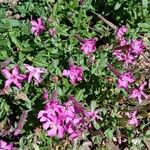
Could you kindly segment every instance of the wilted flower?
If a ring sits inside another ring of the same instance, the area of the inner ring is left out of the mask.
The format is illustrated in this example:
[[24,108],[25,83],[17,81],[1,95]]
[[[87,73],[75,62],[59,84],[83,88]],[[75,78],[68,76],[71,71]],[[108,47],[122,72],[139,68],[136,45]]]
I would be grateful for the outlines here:
[[134,82],[135,80],[133,74],[130,72],[126,72],[128,73],[123,73],[119,76],[118,83],[118,88],[124,88],[126,91],[128,88],[129,84]]
[[57,32],[58,31],[54,28],[49,29],[48,31],[52,37],[56,36]]
[[42,68],[34,67],[27,64],[25,64],[25,68],[27,69],[28,77],[28,82],[30,83],[32,79],[32,77],[34,81],[36,85],[37,85],[42,82],[42,80],[40,76],[42,75],[40,74],[46,73],[46,69]]
[[36,36],[40,35],[42,31],[43,31],[45,27],[44,26],[41,18],[38,18],[37,21],[33,20],[30,21],[32,26],[31,31],[35,36]]
[[81,81],[82,79],[83,74],[83,70],[82,67],[73,65],[72,64],[69,68],[69,70],[63,70],[63,76],[69,77],[70,79],[70,81],[73,85],[76,84],[77,81]]
[[14,132],[14,136],[18,136],[22,130],[25,124],[28,112],[25,110],[22,112],[22,116],[21,114],[17,127]]
[[96,51],[96,39],[92,38],[94,39],[90,38],[92,39],[85,39],[81,42],[81,46],[80,49],[86,54],[84,55],[89,55],[94,52]]
[[142,97],[144,97],[146,99],[149,97],[143,92],[144,88],[147,83],[148,82],[144,82],[139,88],[136,88],[131,91],[130,98],[137,98],[140,104],[142,101]]
[[0,150],[13,150],[13,144],[6,144],[8,143],[2,140],[0,140]]
[[128,123],[128,124],[136,126],[140,125],[139,124],[139,122],[136,116],[137,115],[137,111],[135,111],[133,112],[129,113],[131,114],[127,114],[129,118]]
[[83,2],[83,0],[79,0],[80,6]]
[[1,71],[3,75],[7,80],[5,81],[5,85],[4,89],[10,88],[10,86],[12,83],[18,87],[20,89],[22,86],[20,82],[24,80],[26,77],[25,75],[19,74],[19,68],[20,67],[16,66],[12,69],[12,73],[9,72],[11,71],[7,68],[6,68],[2,70]]

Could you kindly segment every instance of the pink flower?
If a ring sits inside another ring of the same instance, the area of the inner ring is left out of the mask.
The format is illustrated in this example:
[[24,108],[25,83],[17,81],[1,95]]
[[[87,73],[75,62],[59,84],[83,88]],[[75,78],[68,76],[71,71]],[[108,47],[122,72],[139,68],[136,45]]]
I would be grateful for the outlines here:
[[72,97],[70,98],[69,99],[64,105],[60,104],[56,97],[56,92],[55,92],[50,100],[46,105],[45,109],[40,111],[38,114],[38,118],[43,125],[42,125],[44,130],[45,130],[50,137],[52,137],[56,136],[59,138],[63,138],[65,134],[69,134],[70,139],[72,140],[78,137],[79,137],[88,126],[88,124],[86,120],[88,120],[88,117],[84,114],[85,110],[84,107]]
[[124,53],[122,52],[123,51],[118,49],[114,51],[113,54],[119,61],[123,61],[124,59]]
[[70,78],[70,82],[74,85],[75,85],[77,81],[81,81],[82,79],[83,74],[83,70],[82,67],[78,66],[80,67],[73,65],[71,65],[69,69],[70,70],[63,70],[63,76],[69,77]]
[[19,68],[20,67],[16,66],[12,69],[12,73],[10,73],[9,69],[6,68],[2,70],[1,71],[3,75],[7,80],[5,81],[5,85],[4,89],[6,89],[10,88],[10,86],[12,83],[18,87],[20,89],[22,86],[20,82],[21,81],[22,81],[27,77],[25,75],[19,74]]
[[118,50],[118,49],[114,51],[113,54],[118,60],[124,62],[125,67],[127,68],[129,64],[135,64],[136,57],[131,54],[130,51],[127,51],[125,54],[122,50]]
[[90,124],[93,119],[101,119],[99,115],[98,114],[99,111],[98,110],[94,111],[94,110],[90,112],[86,112],[85,108],[78,102],[77,101],[74,97],[70,96],[70,97],[67,102],[63,103],[65,104],[60,104],[58,100],[57,101],[57,96],[56,91],[55,91],[44,109],[44,110],[39,111],[38,116],[38,118],[42,124],[43,128],[50,137],[58,136],[56,137],[61,138],[62,138],[66,135],[65,134],[69,135],[70,140],[74,140],[74,139],[79,137],[87,128],[91,127]]
[[148,82],[144,82],[139,88],[136,88],[131,91],[130,99],[131,98],[137,98],[140,104],[142,101],[142,96],[146,99],[149,97],[143,92],[144,88],[147,83]]
[[[75,138],[79,137],[86,128],[87,126],[85,128],[85,122],[83,118],[79,117],[76,115],[73,116],[75,117],[71,117],[70,120],[68,119],[70,121],[67,122],[66,123],[66,127],[65,125],[66,132],[71,136],[69,136],[71,140],[75,139]],[[67,121],[67,119],[65,120]]]
[[49,102],[47,105],[45,110],[41,110],[38,114],[38,117],[43,124],[44,131],[45,129],[47,133],[50,137],[58,136],[58,138],[63,138],[64,134],[65,134],[64,123],[63,119],[64,117],[64,111],[65,111],[64,107],[59,104],[59,102],[53,101],[54,100],[50,101]]
[[121,39],[120,37],[120,41],[119,45],[120,44],[115,50],[113,53],[113,54],[118,60],[123,62],[125,67],[127,68],[129,64],[133,64],[131,65],[135,64],[135,61],[137,57],[134,53],[133,55],[133,52],[131,48],[130,44],[128,44],[128,43],[124,38],[123,36]]
[[133,74],[130,72],[126,72],[128,73],[124,73],[119,76],[118,83],[118,88],[124,88],[126,91],[128,88],[129,84],[134,82],[135,80]]
[[31,31],[35,36],[36,36],[40,35],[42,31],[43,31],[45,27],[44,26],[41,18],[38,18],[37,21],[33,20],[30,21],[32,26]]
[[125,26],[121,26],[118,30],[116,34],[118,39],[122,38],[125,34],[126,32],[127,34],[128,28]]
[[135,111],[133,112],[129,113],[131,114],[127,114],[129,118],[128,123],[128,124],[136,126],[140,125],[139,124],[139,122],[136,116],[137,115],[137,111]]
[[65,103],[66,109],[66,113],[65,111],[66,115],[65,122],[66,123],[65,128],[66,132],[71,136],[69,136],[71,140],[72,140],[80,136],[88,126],[88,122],[86,122],[86,121],[88,117],[86,115],[86,111],[84,107],[78,102],[77,101],[74,97],[70,96],[69,100]]
[[43,98],[46,100],[50,99],[49,98],[48,90],[46,89],[44,89],[43,92]]
[[144,47],[144,45],[143,40],[132,40],[131,43],[132,52],[136,54],[137,55],[141,55],[139,54],[143,53],[145,45]]
[[57,32],[58,31],[54,28],[49,29],[48,31],[52,37],[56,36]]
[[43,127],[44,129],[50,137],[58,136],[56,137],[60,138],[64,138],[63,137],[65,133],[64,125],[65,111],[66,111],[64,106],[61,105],[57,99],[57,93],[58,92],[54,91],[51,98],[47,104],[46,105],[45,109],[40,111],[38,114],[38,119],[40,119],[40,123],[41,122],[43,123]]
[[43,127],[45,131],[46,129],[47,134],[51,137],[53,137],[57,135],[59,138],[63,138],[64,134],[65,131],[63,126],[63,122],[62,118],[59,117],[59,113],[57,117],[57,113],[54,110],[50,109],[49,110],[45,110],[44,112],[44,110],[39,112],[38,117],[40,120],[40,122],[43,122]]
[[96,39],[92,38],[94,39],[86,39],[82,41],[80,49],[82,50],[80,51],[82,51],[86,54],[84,55],[89,55],[94,52],[96,51]]
[[135,63],[135,61],[136,57],[134,56],[129,52],[126,52],[128,53],[124,55],[124,61],[123,59],[125,67],[127,68],[129,64],[130,64],[134,65]]
[[92,110],[88,112],[87,111],[87,116],[92,120],[90,121],[95,121],[99,119],[101,120],[102,118],[100,116],[100,110]]
[[29,73],[28,78],[28,82],[30,83],[32,79],[32,77],[35,83],[35,85],[37,85],[42,82],[42,80],[40,76],[42,75],[40,74],[46,73],[46,69],[42,68],[34,67],[27,64],[25,64],[25,67],[27,70],[28,75]]
[[0,150],[13,150],[13,144],[7,144],[5,141],[1,140],[0,141]]

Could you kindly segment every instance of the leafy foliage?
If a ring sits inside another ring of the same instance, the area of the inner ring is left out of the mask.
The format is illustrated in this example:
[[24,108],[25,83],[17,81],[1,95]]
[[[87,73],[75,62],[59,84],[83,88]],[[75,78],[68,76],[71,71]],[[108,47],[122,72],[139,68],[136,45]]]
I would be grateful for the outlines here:
[[[149,116],[149,99],[144,103],[137,105],[137,103],[128,98],[127,92],[116,88],[116,81],[117,77],[113,75],[107,66],[110,63],[119,70],[124,71],[121,63],[116,60],[112,54],[114,49],[117,45],[115,37],[115,31],[101,20],[96,14],[100,14],[118,27],[125,24],[129,30],[127,34],[127,38],[142,38],[146,47],[145,52],[146,57],[148,58],[150,43],[150,13],[149,9],[150,3],[148,0],[130,0],[132,1],[124,0],[71,0],[40,0],[38,1],[30,0],[24,1],[2,1],[0,11],[0,66],[1,70],[0,77],[0,85],[1,89],[0,94],[0,139],[14,144],[17,149],[33,149],[38,150],[59,149],[107,149],[111,147],[113,149],[145,149],[150,135]],[[42,110],[46,103],[43,99],[43,89],[47,88],[50,94],[55,89],[58,93],[60,103],[65,103],[69,95],[73,95],[77,101],[81,103],[87,110],[99,108],[101,112],[102,121],[94,122],[92,128],[87,130],[78,140],[71,141],[65,136],[61,141],[57,137],[53,138],[48,137],[37,118],[39,111]],[[20,90],[13,85],[8,93],[3,93],[5,78],[2,74],[2,69],[7,67],[12,69],[15,65],[19,66],[21,74],[27,74],[24,64],[28,64],[35,67],[44,68],[47,70],[42,76],[42,81],[38,86],[33,83],[28,83],[27,80],[22,82],[23,86]],[[69,59],[72,58],[75,65],[83,67],[83,80],[75,85],[70,84],[69,79],[63,76],[63,70],[69,68]],[[139,57],[138,66],[134,71],[137,76],[137,81],[149,81],[149,76],[148,72],[149,67],[144,70],[142,65],[148,63],[148,67],[150,62]],[[96,51],[87,57],[80,49],[82,39],[96,38]],[[31,31],[31,20],[36,20],[41,17],[44,25],[44,29],[39,36],[35,36]],[[133,111],[135,108],[139,111],[138,116],[140,120],[140,125],[136,127],[128,125],[128,118],[126,113]],[[27,111],[26,120],[20,134],[14,137],[14,130],[18,127],[19,121],[23,111]],[[53,28],[57,29],[53,37],[48,31]],[[149,86],[147,86],[146,93],[149,94]]]

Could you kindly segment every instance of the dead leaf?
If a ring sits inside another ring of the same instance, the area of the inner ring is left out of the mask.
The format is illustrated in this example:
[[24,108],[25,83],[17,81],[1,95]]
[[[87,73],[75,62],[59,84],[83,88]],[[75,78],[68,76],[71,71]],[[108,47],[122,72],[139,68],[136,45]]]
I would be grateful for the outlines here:
[[145,137],[144,142],[148,150],[150,150],[150,138],[146,138]]
[[106,147],[111,148],[111,150],[120,150],[118,146],[113,143],[112,141],[108,141],[106,144]]
[[17,93],[15,97],[16,100],[29,100],[29,99],[25,93],[21,92],[22,93]]

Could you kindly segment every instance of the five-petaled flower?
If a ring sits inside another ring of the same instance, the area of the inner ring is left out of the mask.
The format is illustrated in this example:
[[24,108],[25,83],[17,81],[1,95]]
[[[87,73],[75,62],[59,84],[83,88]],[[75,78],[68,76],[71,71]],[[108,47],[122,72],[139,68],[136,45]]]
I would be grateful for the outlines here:
[[12,73],[9,72],[11,71],[7,68],[6,68],[2,70],[1,71],[1,72],[3,75],[7,80],[6,79],[4,89],[9,89],[11,84],[13,83],[15,85],[20,89],[22,86],[20,82],[24,80],[26,77],[26,75],[19,74],[19,68],[20,67],[16,66],[12,69]]
[[133,74],[130,72],[126,72],[128,73],[123,73],[119,76],[118,83],[118,88],[124,88],[126,91],[128,88],[129,84],[134,82],[135,80]]
[[37,67],[34,67],[27,64],[25,64],[25,68],[27,69],[28,77],[28,83],[30,83],[33,78],[33,81],[34,79],[35,85],[37,85],[42,82],[42,80],[40,76],[42,75],[40,74],[46,73],[46,69]]
[[128,97],[133,98],[137,98],[140,104],[142,101],[142,97],[144,97],[146,99],[149,97],[143,92],[144,88],[147,83],[148,82],[144,82],[141,86],[132,90],[130,96]]
[[83,74],[83,70],[82,67],[73,65],[72,64],[69,68],[69,70],[63,70],[63,76],[69,77],[70,78],[70,82],[74,85],[75,85],[77,81],[81,81],[82,79]]
[[85,39],[81,41],[81,48],[80,46],[81,51],[82,51],[86,54],[84,55],[89,55],[94,52],[96,51],[96,39],[92,38],[94,39],[90,38],[92,39]]
[[57,109],[57,111],[52,109],[54,108],[53,107],[45,110],[40,111],[38,115],[38,118],[40,118],[40,122],[43,122],[43,127],[45,131],[46,129],[47,134],[51,137],[53,137],[57,135],[59,138],[63,138],[64,134],[64,127],[62,126],[63,122],[62,123],[62,118],[59,117],[62,112],[62,111],[59,104],[57,105],[55,105],[55,109]]
[[143,41],[144,40],[132,40],[131,43],[132,52],[136,54],[134,55],[138,55],[137,56],[141,54],[142,53],[143,53],[145,47]]
[[137,111],[134,111],[126,115],[129,117],[128,124],[136,126],[140,125],[139,124],[139,122],[136,116],[137,115]]
[[31,25],[32,25],[31,32],[36,36],[40,35],[41,33],[45,28],[41,18],[38,18],[37,21],[33,20],[30,21]]

